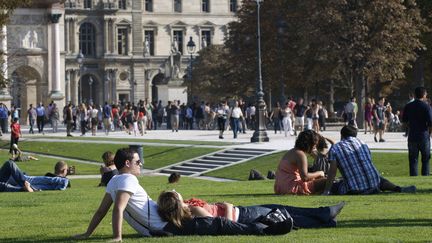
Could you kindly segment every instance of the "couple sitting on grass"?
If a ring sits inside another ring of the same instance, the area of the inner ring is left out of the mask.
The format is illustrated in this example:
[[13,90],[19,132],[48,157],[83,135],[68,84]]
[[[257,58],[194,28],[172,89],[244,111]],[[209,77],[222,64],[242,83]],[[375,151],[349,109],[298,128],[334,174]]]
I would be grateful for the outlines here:
[[293,226],[305,228],[324,227],[334,227],[336,223],[335,218],[343,207],[344,203],[329,207],[311,208],[300,208],[278,205],[266,205],[243,207],[234,207],[230,204],[220,204],[210,205],[201,200],[191,200],[185,203],[180,194],[173,192],[165,192],[161,194],[158,203],[152,200],[144,189],[139,183],[137,177],[140,173],[142,164],[137,153],[129,148],[118,149],[115,156],[114,161],[120,175],[115,175],[109,182],[99,207],[93,216],[85,233],[73,236],[77,239],[86,239],[91,235],[108,212],[111,206],[114,205],[112,217],[113,241],[122,241],[122,223],[124,218],[130,226],[142,235],[146,236],[175,235],[275,235],[288,233]]
[[54,168],[54,173],[49,172],[44,176],[29,176],[24,174],[18,167],[14,161],[10,160],[6,161],[0,169],[0,192],[16,192],[25,191],[29,192],[45,190],[64,190],[68,187],[70,187],[69,181],[66,177],[68,172],[68,168],[67,164],[63,161],[57,162]]
[[[308,171],[308,166],[307,155],[318,156],[317,158],[325,158],[326,155],[321,154],[326,146],[325,140],[332,141],[311,130],[300,133],[295,143],[295,147],[287,152],[280,161],[276,174],[276,178],[274,186],[274,190],[276,194],[301,194],[305,195],[314,194],[320,194],[324,195],[335,194],[339,195],[350,194],[359,194],[361,195],[379,193],[381,191],[406,192],[416,192],[416,186],[402,187],[395,185],[380,175],[378,171],[372,162],[370,150],[367,145],[357,138],[357,128],[348,125],[343,127],[341,131],[341,141],[332,145],[327,155],[329,167],[324,166],[328,171],[321,170],[313,172]],[[338,167],[343,178],[335,181],[335,177]]]

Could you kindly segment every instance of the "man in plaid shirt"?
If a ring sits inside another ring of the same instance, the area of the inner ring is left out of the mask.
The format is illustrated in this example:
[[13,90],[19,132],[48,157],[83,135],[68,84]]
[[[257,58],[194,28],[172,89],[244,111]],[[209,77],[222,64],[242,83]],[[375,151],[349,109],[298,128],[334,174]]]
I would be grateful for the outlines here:
[[[326,185],[323,195],[336,194],[372,194],[387,190],[397,192],[416,192],[416,186],[400,187],[395,185],[386,179],[380,176],[378,171],[372,162],[370,150],[367,145],[357,138],[357,130],[354,126],[347,125],[342,128],[341,133],[341,141],[333,145],[328,153],[330,164],[331,162]],[[342,175],[342,181],[334,182],[337,170],[338,167]]]

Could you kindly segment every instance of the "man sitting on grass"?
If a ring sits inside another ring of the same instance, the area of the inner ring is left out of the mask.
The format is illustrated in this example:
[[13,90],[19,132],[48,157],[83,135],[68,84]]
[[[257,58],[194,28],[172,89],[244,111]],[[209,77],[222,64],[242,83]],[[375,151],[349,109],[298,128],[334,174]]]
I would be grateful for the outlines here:
[[73,236],[76,239],[85,239],[89,237],[97,227],[109,210],[112,204],[114,204],[112,216],[113,241],[122,241],[122,223],[124,218],[132,228],[144,236],[161,235],[263,235],[284,234],[289,232],[292,221],[286,219],[270,226],[259,223],[244,224],[236,223],[224,218],[198,217],[193,218],[184,223],[182,229],[171,223],[162,220],[158,213],[158,208],[157,203],[150,198],[144,188],[140,186],[137,177],[140,173],[142,164],[139,158],[138,153],[128,148],[118,149],[115,156],[114,161],[120,175],[115,175],[107,185],[106,192],[85,233]]
[[[335,194],[359,194],[361,195],[379,193],[381,191],[406,192],[412,193],[416,191],[416,187],[414,186],[402,187],[395,185],[381,176],[372,161],[370,151],[367,145],[357,138],[357,128],[346,124],[341,131],[341,141],[332,146],[328,154],[328,159],[330,162],[330,168],[328,174],[324,195]],[[334,182],[337,170],[338,167],[342,175],[342,181]]]
[[[44,190],[64,190],[67,188],[69,180],[65,178],[66,174],[55,174],[54,173],[55,177],[45,176],[28,176],[23,174],[23,173],[13,161],[6,161],[0,169],[0,192],[16,192],[25,191],[30,192]],[[67,167],[66,163],[61,161],[56,164],[56,167],[62,168]]]

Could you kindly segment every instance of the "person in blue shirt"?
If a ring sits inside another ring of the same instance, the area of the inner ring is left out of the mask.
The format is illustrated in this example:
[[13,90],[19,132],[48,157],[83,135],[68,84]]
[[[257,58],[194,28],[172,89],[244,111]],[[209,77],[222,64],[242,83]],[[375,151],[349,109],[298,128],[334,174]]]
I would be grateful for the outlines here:
[[432,129],[432,114],[431,107],[426,102],[427,92],[424,87],[417,87],[415,90],[415,100],[407,104],[404,108],[402,122],[408,126],[408,144],[409,168],[410,176],[418,176],[418,154],[421,153],[421,159],[422,163],[421,174],[424,176],[430,176],[430,137]]
[[1,127],[0,134],[1,137],[2,133],[8,133],[8,121],[9,111],[6,106],[2,103],[0,103],[0,129]]

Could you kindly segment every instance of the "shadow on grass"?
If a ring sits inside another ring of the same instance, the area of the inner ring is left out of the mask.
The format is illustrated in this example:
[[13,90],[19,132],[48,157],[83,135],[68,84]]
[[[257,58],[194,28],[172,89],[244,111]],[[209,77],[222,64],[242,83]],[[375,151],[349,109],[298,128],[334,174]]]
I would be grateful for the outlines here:
[[419,193],[432,194],[432,188],[428,189],[417,189],[417,193]]
[[[11,242],[17,243],[38,242],[44,243],[47,242],[77,242],[77,240],[75,240],[70,237],[55,237],[49,238],[51,237],[47,237],[42,239],[38,239],[12,238],[0,239],[0,243],[6,242],[10,243]],[[87,240],[95,241],[108,242],[113,239],[111,238],[113,237],[106,235],[108,236],[97,236],[91,237]],[[142,238],[144,237],[138,234],[132,234],[130,235],[123,235],[123,240],[126,239],[135,239]],[[85,240],[78,240],[81,241],[87,241]]]
[[382,227],[428,227],[432,226],[431,218],[427,219],[406,219],[400,218],[402,219],[372,219],[366,220],[368,219],[362,220],[344,220],[339,222],[337,227],[340,228],[359,228]]
[[270,193],[254,194],[247,193],[243,194],[201,194],[198,196],[213,197],[264,197],[273,196],[278,197],[281,195],[275,195],[274,193]]

